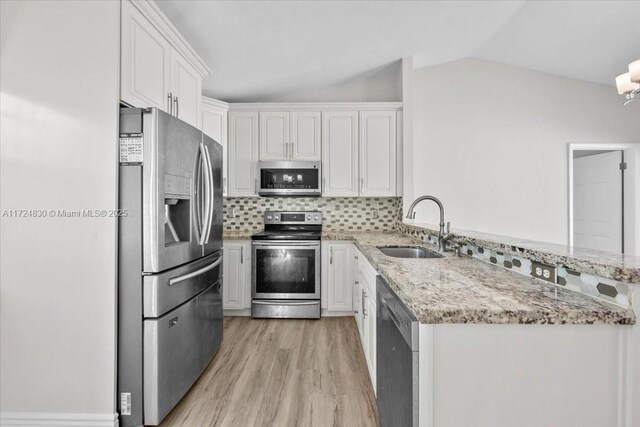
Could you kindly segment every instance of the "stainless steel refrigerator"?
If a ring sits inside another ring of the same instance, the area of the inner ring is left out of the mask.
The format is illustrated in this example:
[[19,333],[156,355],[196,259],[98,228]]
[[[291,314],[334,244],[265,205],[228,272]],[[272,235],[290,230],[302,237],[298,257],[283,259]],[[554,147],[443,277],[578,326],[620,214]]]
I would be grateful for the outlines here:
[[124,211],[119,220],[118,296],[118,404],[121,426],[156,425],[170,412],[198,378],[221,344],[223,336],[222,287],[222,147],[198,129],[156,108],[146,109],[122,108],[120,114],[119,207]]

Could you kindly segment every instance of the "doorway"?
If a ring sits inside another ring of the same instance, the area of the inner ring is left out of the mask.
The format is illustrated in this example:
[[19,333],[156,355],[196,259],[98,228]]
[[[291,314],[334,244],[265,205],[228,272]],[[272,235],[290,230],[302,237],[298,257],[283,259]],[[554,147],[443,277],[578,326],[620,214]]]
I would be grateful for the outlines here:
[[640,144],[569,144],[569,244],[576,247],[623,254],[640,254],[640,217]]

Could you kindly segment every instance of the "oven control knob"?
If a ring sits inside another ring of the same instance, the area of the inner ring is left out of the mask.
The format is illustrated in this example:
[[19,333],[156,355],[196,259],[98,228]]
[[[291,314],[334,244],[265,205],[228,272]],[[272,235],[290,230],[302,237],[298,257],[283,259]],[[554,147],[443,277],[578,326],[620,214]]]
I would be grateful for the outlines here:
[[319,217],[317,214],[314,219],[317,221],[318,219],[319,221]]
[[274,219],[276,221],[278,221],[280,219],[279,216],[275,216]]
[[311,215],[307,215],[307,220],[311,220]]
[[272,215],[267,215],[267,220],[271,220],[272,219]]

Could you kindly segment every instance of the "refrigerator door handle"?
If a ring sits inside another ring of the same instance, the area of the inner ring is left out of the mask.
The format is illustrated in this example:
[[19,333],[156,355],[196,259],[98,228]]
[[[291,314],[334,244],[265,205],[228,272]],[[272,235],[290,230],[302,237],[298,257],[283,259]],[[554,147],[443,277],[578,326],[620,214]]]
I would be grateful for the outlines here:
[[202,208],[203,210],[202,201],[203,194],[202,187],[202,176],[203,172],[202,165],[202,158],[199,154],[196,169],[195,188],[196,198],[195,196],[196,209],[195,207],[196,215],[196,227],[198,243],[200,244],[203,231],[203,215]]
[[208,171],[209,185],[210,191],[209,198],[209,202],[207,223],[207,227],[205,231],[206,235],[204,242],[205,244],[208,243],[210,237],[212,224],[213,223],[214,205],[215,201],[213,188],[214,188],[212,164],[209,152],[208,147],[204,146],[206,157],[206,170]]
[[201,141],[200,145],[201,161],[203,162],[205,190],[204,188],[204,208],[205,210],[203,214],[204,219],[199,244],[204,245],[208,236],[207,235],[207,231],[209,227],[211,196],[210,198],[211,186],[210,169],[208,165],[205,148],[204,144]]
[[221,257],[213,263],[207,266],[200,269],[184,275],[174,278],[170,279],[168,286],[172,286],[176,284],[192,278],[200,275],[217,267],[222,261]]

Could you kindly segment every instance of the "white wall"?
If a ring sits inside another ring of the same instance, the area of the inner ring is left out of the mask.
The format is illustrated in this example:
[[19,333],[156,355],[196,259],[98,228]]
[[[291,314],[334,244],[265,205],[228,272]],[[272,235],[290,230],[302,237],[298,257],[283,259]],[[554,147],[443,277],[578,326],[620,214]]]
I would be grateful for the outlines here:
[[[565,244],[568,240],[567,144],[571,142],[638,142],[640,138],[640,102],[623,107],[622,98],[616,94],[615,88],[475,59],[466,59],[417,70],[414,75],[413,196],[432,194],[442,199],[447,219],[453,227]],[[417,208],[417,221],[437,223],[438,216],[436,208],[424,202]]]
[[354,77],[340,84],[324,87],[305,89],[293,92],[281,97],[254,100],[262,102],[397,102],[402,101],[402,69],[400,60],[359,76]]
[[[40,1],[1,1],[0,5],[1,25],[1,209],[108,209],[116,207],[119,76],[119,2]],[[86,413],[88,418],[114,422],[115,401],[116,220],[112,218],[9,218],[2,216],[1,283],[0,408],[4,422],[17,413],[49,413],[45,418],[56,418],[51,413]]]

